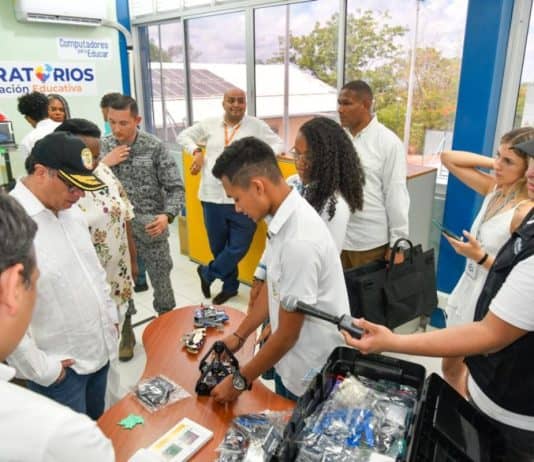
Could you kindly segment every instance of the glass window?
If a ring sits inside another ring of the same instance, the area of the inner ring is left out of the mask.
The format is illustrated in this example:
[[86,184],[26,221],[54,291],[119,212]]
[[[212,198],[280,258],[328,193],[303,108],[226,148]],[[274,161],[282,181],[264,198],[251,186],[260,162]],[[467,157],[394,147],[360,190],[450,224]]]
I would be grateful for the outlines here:
[[246,78],[245,25],[245,19],[243,11],[235,13],[192,19],[186,22],[189,44],[190,73],[193,122],[223,114],[222,104],[224,91],[236,86],[246,92],[247,86]]
[[163,138],[170,143],[174,143],[178,134],[187,124],[187,114],[185,102],[184,59],[184,51],[182,37],[182,27],[180,22],[174,22],[160,25],[161,47],[161,79],[163,90],[162,99],[162,113],[163,117],[161,125],[163,132]]
[[144,123],[146,130],[154,134],[158,134],[158,127],[155,121],[159,120],[159,131],[161,131],[162,111],[161,97],[163,93],[162,89],[161,70],[161,62],[160,25],[152,25],[140,28],[140,35],[141,48],[145,50],[142,56],[144,66],[141,67],[144,92],[144,106],[145,111],[144,118]]
[[514,128],[525,126],[534,126],[534,15],[531,14],[529,28],[525,53],[522,72],[519,92],[517,100],[514,121]]
[[[417,155],[434,153],[442,150],[450,141],[454,123],[467,8],[467,0],[413,0],[409,2],[382,1],[373,3],[371,7],[363,9],[361,1],[349,0],[348,5],[345,81],[362,78],[369,83],[375,94],[375,109],[380,120],[399,135],[405,142],[408,154]],[[412,100],[408,111],[408,93],[412,81]],[[415,47],[416,54],[412,63],[412,52]]]
[[148,68],[144,71],[149,77],[149,95],[145,95],[145,101],[151,101],[152,109],[152,132],[171,146],[173,145],[179,132],[186,126],[186,108],[184,94],[184,57],[180,22],[174,22],[160,25],[148,26],[148,35],[150,60]]
[[[368,82],[374,93],[374,108],[379,121],[394,131],[405,144],[409,164],[425,165],[438,168],[436,190],[432,213],[434,219],[442,220],[447,179],[447,172],[440,164],[438,152],[451,147],[456,109],[468,0],[407,0],[403,2],[388,0],[371,1],[347,0],[347,19],[345,80],[362,79]],[[440,239],[439,232],[432,227],[430,234],[430,245],[438,251]],[[411,53],[416,50],[414,60]]]
[[299,127],[314,115],[320,114],[336,117],[336,107],[338,8],[339,3],[328,0],[319,0],[312,2],[255,9],[256,101],[256,115],[264,120],[284,139],[286,147],[291,147]]
[[181,27],[180,21],[164,24],[139,27],[139,39],[141,51],[141,77],[143,89],[144,125],[145,129],[163,140],[171,153],[175,158],[180,169],[182,168],[181,155],[176,140],[179,133],[187,124],[187,115],[184,93],[184,58]]

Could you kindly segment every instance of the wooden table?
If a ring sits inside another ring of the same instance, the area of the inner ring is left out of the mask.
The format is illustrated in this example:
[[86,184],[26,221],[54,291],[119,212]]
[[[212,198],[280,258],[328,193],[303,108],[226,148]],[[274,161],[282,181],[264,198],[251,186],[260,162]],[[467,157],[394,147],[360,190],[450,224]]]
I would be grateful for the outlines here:
[[[193,315],[198,306],[190,306],[174,310],[152,321],[146,328],[143,335],[143,342],[148,360],[142,377],[148,377],[160,374],[164,375],[183,387],[190,393],[191,397],[177,402],[153,413],[148,412],[131,393],[111,407],[98,421],[100,428],[112,441],[118,462],[127,461],[137,449],[149,446],[185,416],[212,430],[215,436],[191,460],[200,461],[216,460],[217,455],[214,451],[221,441],[233,418],[239,414],[262,411],[266,409],[279,410],[291,409],[295,404],[273,393],[258,380],[254,382],[252,390],[242,393],[236,402],[227,406],[216,404],[211,397],[198,397],[193,389],[200,375],[198,364],[213,342],[222,338],[235,330],[245,315],[241,312],[231,308],[225,308],[230,318],[222,333],[209,327],[205,344],[198,355],[189,354],[182,347],[181,336],[193,329]],[[145,418],[145,424],[136,426],[133,430],[125,430],[117,423],[132,412]],[[253,355],[255,339],[251,336],[236,356],[240,363],[246,363]]]

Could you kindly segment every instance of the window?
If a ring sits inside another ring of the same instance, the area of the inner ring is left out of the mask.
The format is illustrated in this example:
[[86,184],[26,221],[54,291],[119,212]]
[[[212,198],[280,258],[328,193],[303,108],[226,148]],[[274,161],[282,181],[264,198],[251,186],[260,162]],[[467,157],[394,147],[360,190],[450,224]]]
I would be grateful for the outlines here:
[[179,133],[187,124],[183,76],[184,62],[181,26],[180,21],[161,25],[147,26],[147,34],[149,58],[143,77],[145,84],[145,92],[149,91],[150,95],[145,95],[145,101],[151,101],[152,114],[145,114],[146,120],[151,120],[151,124],[146,123],[148,129],[172,147]]
[[[467,0],[412,0],[404,2],[381,1],[378,6],[363,7],[361,0],[348,0],[347,17],[345,80],[362,79],[367,81],[373,89],[375,96],[375,107],[379,120],[394,131],[406,144],[408,155],[434,154],[449,146],[454,123],[467,10]],[[409,102],[410,81],[413,99]],[[416,53],[412,63],[412,52],[415,47]]]
[[516,104],[514,122],[514,128],[525,126],[534,126],[534,15],[531,14],[525,53],[522,70],[520,86]]
[[337,79],[336,68],[337,62],[338,3],[327,0],[319,0],[312,2],[255,9],[255,34],[256,114],[271,126],[285,142],[286,147],[291,147],[299,127],[316,114],[336,117]]
[[[338,76],[338,57],[339,1],[317,0],[307,2],[258,7],[246,6],[243,11],[196,17],[185,20],[189,51],[191,114],[194,121],[222,113],[221,102],[224,91],[234,86],[247,90],[246,53],[246,40],[254,40],[255,54],[255,73],[256,115],[266,121],[284,140],[287,148],[291,146],[299,126],[311,117],[318,114],[337,117],[337,86],[342,82],[360,78],[369,82],[375,94],[375,109],[381,121],[397,133],[417,162],[430,160],[428,155],[449,147],[454,121],[468,0],[407,0],[403,2],[389,1],[347,0],[344,76]],[[183,22],[177,21],[169,24],[142,26],[148,30],[151,57],[149,69],[143,71],[151,74],[150,103],[144,107],[153,106],[155,130],[170,141],[185,123],[187,111],[185,96],[182,33]],[[209,15],[210,7],[201,4],[219,5],[226,3],[234,6],[247,2],[195,1],[176,2],[177,9],[194,8]],[[255,36],[245,37],[245,10],[253,12]],[[526,88],[529,84],[526,79],[517,111],[528,105]],[[412,64],[412,49],[417,52]]]
[[191,19],[186,22],[189,46],[190,74],[193,122],[223,114],[222,104],[223,94],[230,88],[237,87],[246,92],[247,86],[246,78],[245,35],[245,21],[243,12]]

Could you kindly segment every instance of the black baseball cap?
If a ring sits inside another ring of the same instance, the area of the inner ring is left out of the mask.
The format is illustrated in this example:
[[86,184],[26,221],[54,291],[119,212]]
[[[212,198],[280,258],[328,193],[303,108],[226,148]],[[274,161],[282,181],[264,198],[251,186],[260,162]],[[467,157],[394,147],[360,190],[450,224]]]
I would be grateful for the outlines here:
[[68,183],[84,191],[94,191],[102,189],[107,186],[96,176],[92,172],[94,163],[92,154],[90,150],[79,137],[70,134],[65,132],[54,132],[37,141],[32,150],[31,155],[35,162],[58,171],[58,175]]
[[512,146],[513,149],[516,149],[529,156],[533,156],[534,158],[534,140],[529,140]]

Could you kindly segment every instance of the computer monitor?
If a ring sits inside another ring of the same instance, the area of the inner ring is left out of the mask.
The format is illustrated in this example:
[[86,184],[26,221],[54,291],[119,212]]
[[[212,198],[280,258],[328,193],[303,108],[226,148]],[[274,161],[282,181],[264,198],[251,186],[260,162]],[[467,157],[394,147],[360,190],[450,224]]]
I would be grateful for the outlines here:
[[15,139],[12,122],[10,121],[0,121],[0,146],[15,145]]

